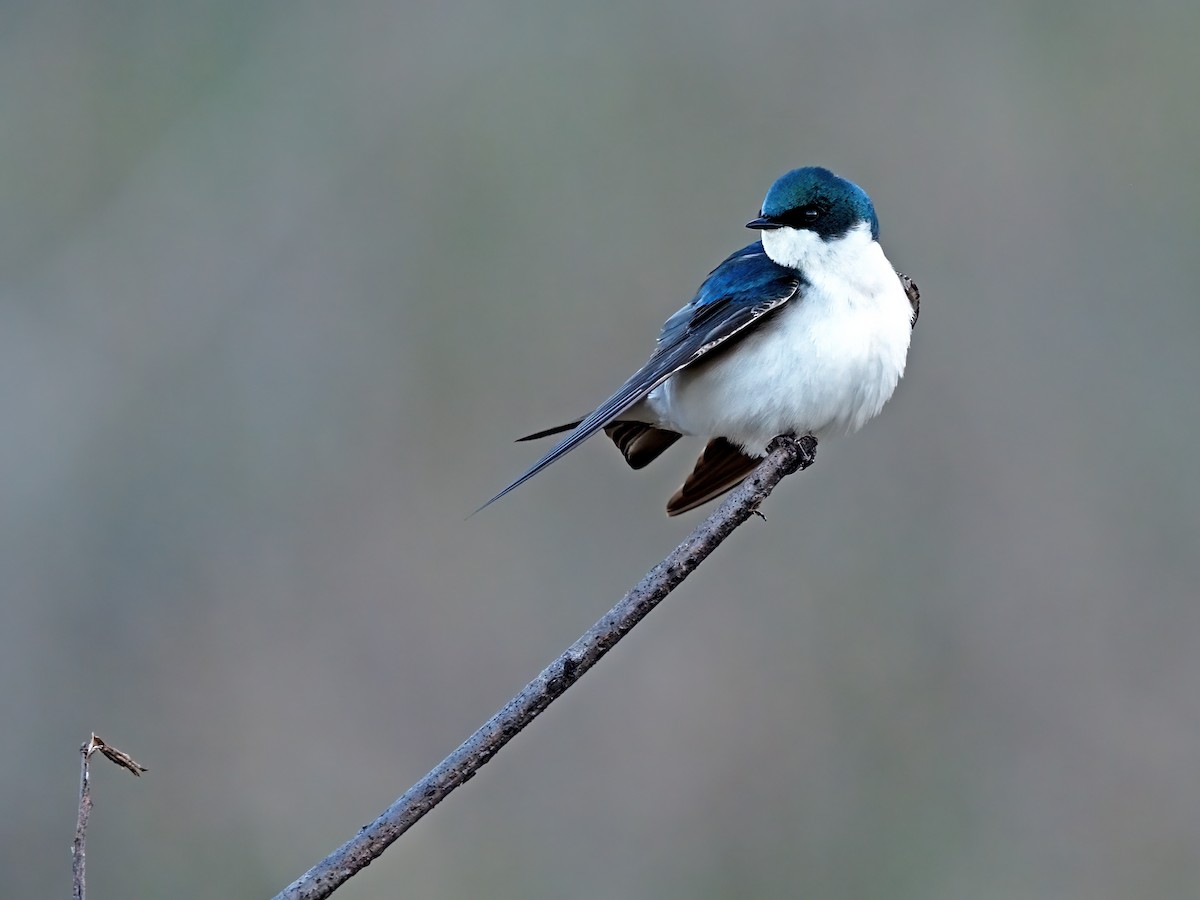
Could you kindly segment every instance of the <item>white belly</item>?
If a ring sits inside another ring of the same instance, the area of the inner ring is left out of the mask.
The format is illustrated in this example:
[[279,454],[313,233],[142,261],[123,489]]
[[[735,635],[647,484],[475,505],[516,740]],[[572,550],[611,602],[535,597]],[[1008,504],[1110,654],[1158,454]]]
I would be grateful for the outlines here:
[[854,280],[830,277],[819,270],[808,274],[810,281],[802,297],[795,298],[726,351],[678,373],[646,397],[645,410],[662,425],[687,434],[725,437],[752,454],[762,455],[771,439],[782,433],[811,434],[819,438],[856,431],[881,411],[903,374],[911,332],[911,306],[899,280],[878,244],[873,242],[854,268]]

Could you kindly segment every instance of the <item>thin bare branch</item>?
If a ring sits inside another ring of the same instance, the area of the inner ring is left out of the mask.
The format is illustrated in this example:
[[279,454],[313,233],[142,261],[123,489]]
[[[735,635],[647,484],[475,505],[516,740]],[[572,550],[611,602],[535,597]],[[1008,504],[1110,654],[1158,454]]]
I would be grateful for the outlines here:
[[139,777],[147,769],[139,764],[124,752],[108,744],[93,732],[88,742],[81,746],[81,777],[80,796],[76,828],[72,848],[73,900],[85,900],[85,880],[86,832],[92,806],[90,787],[90,757],[98,751],[115,764],[124,768]]
[[570,687],[694,570],[735,528],[751,517],[782,478],[813,463],[817,440],[807,435],[799,440],[788,437],[775,438],[763,463],[682,544],[652,570],[621,601],[456,750],[384,811],[376,820],[278,894],[274,900],[316,900],[330,896],[343,883],[380,856],[387,847],[456,788],[467,781],[508,742]]

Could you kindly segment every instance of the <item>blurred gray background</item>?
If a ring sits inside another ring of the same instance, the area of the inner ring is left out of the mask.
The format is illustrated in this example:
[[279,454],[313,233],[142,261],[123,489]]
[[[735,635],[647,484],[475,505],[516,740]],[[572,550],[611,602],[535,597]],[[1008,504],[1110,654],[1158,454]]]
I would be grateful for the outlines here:
[[646,358],[659,326],[722,257],[754,237],[743,229],[774,177],[799,164],[825,164],[865,186],[876,202],[890,259],[918,279],[925,301],[905,380],[883,415],[855,438],[823,444],[815,468],[786,482],[752,520],[570,694],[338,897],[553,898],[1194,898],[1200,890],[1200,477],[1197,473],[1200,195],[1197,4],[846,2],[806,8],[790,3],[611,3],[214,3],[7,3],[0,10],[0,810],[0,881],[11,898],[67,895],[79,747],[93,729],[150,767],[140,782],[100,762],[88,855],[93,897],[260,898],[282,888],[425,773],[593,621],[700,519],[667,520],[662,504],[692,464],[694,443],[636,474],[598,439],[482,515],[464,518],[540,453],[510,439],[587,411]]

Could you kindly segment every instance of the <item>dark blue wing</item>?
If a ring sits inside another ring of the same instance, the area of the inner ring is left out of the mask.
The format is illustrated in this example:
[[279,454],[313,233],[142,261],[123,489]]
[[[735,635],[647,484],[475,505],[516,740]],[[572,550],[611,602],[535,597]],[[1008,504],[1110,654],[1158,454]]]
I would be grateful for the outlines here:
[[615,420],[675,373],[719,347],[759,318],[797,296],[802,286],[801,273],[776,264],[766,255],[760,241],[735,252],[710,273],[691,302],[670,317],[663,326],[654,352],[646,363],[612,395],[528,470],[480,508],[486,507],[525,482]]

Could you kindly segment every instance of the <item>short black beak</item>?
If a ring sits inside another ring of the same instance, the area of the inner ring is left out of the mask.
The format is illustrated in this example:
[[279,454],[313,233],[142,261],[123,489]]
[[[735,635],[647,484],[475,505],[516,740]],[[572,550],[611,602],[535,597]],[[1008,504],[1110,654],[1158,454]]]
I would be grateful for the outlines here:
[[783,226],[766,217],[759,217],[747,223],[745,227],[756,230],[774,230]]

